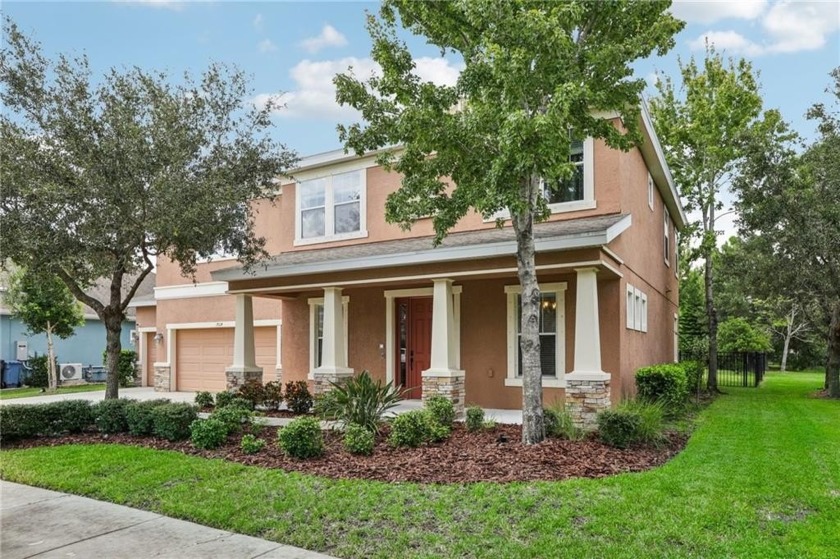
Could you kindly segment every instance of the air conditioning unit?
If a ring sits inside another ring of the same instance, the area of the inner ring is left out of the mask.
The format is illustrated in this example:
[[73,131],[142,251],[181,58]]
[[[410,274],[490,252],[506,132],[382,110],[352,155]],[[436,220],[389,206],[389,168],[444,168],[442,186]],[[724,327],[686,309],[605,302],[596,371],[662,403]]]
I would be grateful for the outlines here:
[[82,363],[64,363],[59,365],[59,381],[82,380],[83,376]]

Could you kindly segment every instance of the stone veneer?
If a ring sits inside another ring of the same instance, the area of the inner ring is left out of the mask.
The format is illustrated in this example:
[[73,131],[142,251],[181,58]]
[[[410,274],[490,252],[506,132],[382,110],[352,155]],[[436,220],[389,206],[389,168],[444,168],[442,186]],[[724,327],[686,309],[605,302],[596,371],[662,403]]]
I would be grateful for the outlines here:
[[321,372],[315,371],[313,375],[313,395],[318,396],[326,393],[334,389],[333,384],[340,384],[346,380],[354,376],[353,372],[347,373],[341,373]]
[[435,396],[442,396],[453,402],[457,418],[463,418],[465,410],[465,378],[463,374],[456,376],[422,376],[422,399],[424,402],[429,398]]
[[587,431],[591,431],[597,429],[597,414],[601,411],[611,408],[610,380],[608,376],[602,380],[584,379],[569,379],[567,375],[565,394],[566,408],[571,415],[575,426]]
[[171,389],[171,366],[160,366],[154,365],[154,390],[157,392],[169,392]]
[[226,378],[226,385],[227,391],[234,391],[247,382],[252,381],[256,381],[262,384],[263,374],[262,368],[250,369],[232,367],[225,370]]

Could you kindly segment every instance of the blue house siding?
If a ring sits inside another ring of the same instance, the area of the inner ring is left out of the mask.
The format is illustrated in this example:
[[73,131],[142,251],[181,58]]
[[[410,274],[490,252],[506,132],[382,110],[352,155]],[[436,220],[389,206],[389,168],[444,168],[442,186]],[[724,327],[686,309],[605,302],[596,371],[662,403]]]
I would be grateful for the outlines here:
[[[86,319],[85,324],[76,329],[75,334],[67,339],[54,338],[55,350],[57,358],[60,363],[81,363],[85,365],[102,365],[102,352],[106,344],[106,333],[103,323],[97,319]],[[1,315],[0,320],[0,359],[8,361],[15,360],[15,343],[19,340],[27,340],[29,356],[47,354],[47,343],[45,335],[25,336],[26,328],[19,320],[7,315]],[[137,350],[131,343],[130,333],[135,327],[135,323],[131,321],[124,321],[121,339],[123,349]]]

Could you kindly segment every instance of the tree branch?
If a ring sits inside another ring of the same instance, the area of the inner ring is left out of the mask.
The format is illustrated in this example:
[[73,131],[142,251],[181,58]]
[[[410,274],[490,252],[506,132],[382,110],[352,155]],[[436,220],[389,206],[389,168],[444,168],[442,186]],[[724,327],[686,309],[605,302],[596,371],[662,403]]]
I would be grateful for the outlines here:
[[104,311],[105,307],[101,302],[86,293],[80,288],[78,284],[64,269],[59,267],[55,272],[58,277],[62,280],[76,299],[91,307],[100,317]]

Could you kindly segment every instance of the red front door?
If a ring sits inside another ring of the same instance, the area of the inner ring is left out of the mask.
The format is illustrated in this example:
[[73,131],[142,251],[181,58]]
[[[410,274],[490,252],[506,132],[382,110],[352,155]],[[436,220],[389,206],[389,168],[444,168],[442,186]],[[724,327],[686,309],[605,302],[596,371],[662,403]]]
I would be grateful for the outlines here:
[[432,298],[412,298],[397,300],[397,353],[399,357],[396,384],[402,384],[406,390],[404,397],[408,399],[420,399],[422,394],[422,371],[430,368],[432,315],[433,303]]

